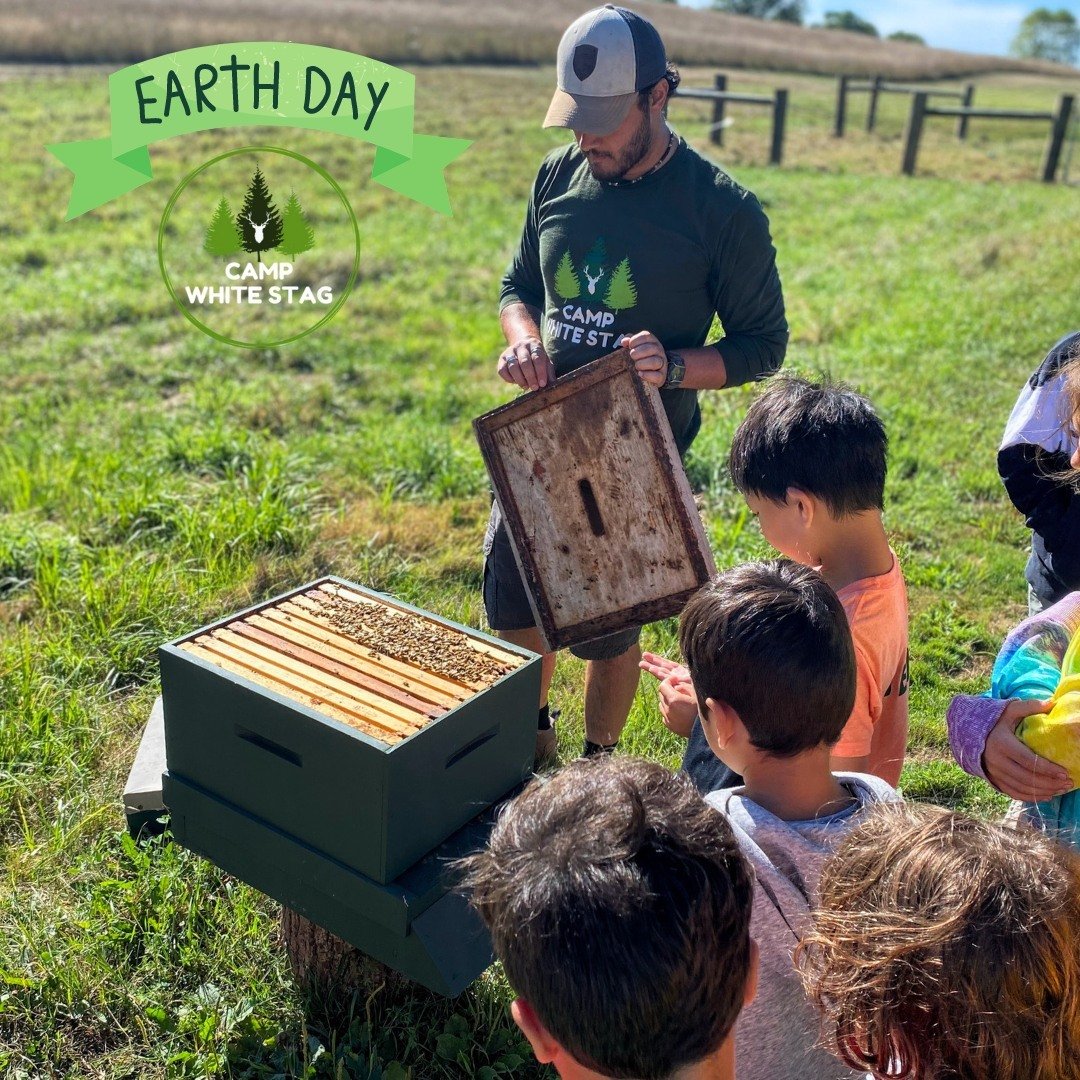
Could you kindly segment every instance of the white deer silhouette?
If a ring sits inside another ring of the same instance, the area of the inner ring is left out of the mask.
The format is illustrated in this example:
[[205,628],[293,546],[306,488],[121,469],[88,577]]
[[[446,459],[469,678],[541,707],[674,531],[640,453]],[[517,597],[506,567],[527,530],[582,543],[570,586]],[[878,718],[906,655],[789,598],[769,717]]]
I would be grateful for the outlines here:
[[264,237],[264,231],[269,222],[269,218],[265,220],[262,224],[258,224],[252,221],[249,215],[245,215],[245,218],[254,231],[254,242],[258,244],[262,244]]
[[605,271],[602,265],[598,270],[595,276],[590,274],[588,265],[586,263],[582,268],[585,275],[588,280],[588,291],[590,295],[595,294],[596,286]]

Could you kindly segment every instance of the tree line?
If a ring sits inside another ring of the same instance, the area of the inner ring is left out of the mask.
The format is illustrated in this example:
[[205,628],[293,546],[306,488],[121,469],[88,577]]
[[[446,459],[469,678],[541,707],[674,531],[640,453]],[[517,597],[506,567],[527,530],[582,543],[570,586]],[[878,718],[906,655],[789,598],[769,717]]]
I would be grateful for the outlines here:
[[[1057,10],[1041,7],[1030,12],[1022,21],[1010,48],[1011,53],[1020,58],[1043,59],[1070,65],[1075,64],[1080,53],[1080,24],[1074,14],[1063,8]],[[806,0],[713,0],[711,9],[764,19],[805,25]],[[813,27],[854,32],[880,37],[877,26],[850,10],[825,12],[822,22]],[[919,34],[899,29],[885,36],[887,40],[927,44]],[[664,0],[675,4],[679,0]]]

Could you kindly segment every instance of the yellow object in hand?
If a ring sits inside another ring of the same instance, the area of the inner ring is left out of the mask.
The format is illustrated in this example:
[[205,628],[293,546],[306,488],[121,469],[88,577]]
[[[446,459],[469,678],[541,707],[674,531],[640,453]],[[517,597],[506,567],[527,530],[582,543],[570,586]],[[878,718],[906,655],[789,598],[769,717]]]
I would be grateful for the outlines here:
[[1068,771],[1074,788],[1080,788],[1080,670],[1080,633],[1073,637],[1062,664],[1062,677],[1051,699],[1054,703],[1050,713],[1032,715],[1024,719],[1015,733],[1031,750]]

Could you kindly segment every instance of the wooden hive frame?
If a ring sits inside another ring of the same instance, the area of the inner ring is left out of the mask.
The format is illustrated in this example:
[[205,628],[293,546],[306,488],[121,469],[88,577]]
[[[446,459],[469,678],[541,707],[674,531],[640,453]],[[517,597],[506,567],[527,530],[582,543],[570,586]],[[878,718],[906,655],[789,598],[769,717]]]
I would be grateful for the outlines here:
[[679,613],[696,590],[716,573],[709,545],[658,391],[640,378],[625,347],[588,364],[542,389],[530,392],[474,421],[474,428],[540,633],[549,652]]
[[[521,665],[524,658],[417,614],[387,599],[374,600],[331,580],[213,627],[177,645],[182,650],[361,731],[384,744],[395,745],[486,688],[498,676]],[[434,632],[460,634],[461,642],[491,662],[491,678],[456,677],[389,655],[359,641],[336,626],[327,607],[327,601],[354,604],[362,626],[364,608],[394,611],[403,619],[427,621]]]

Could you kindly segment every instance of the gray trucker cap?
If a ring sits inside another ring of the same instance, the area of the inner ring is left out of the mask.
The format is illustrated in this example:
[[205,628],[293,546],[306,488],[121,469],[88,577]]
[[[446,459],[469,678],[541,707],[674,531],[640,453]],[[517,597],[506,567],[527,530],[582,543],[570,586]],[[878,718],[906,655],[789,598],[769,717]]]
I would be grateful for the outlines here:
[[557,56],[557,88],[544,121],[543,127],[564,127],[600,136],[607,135],[619,127],[639,92],[655,84],[665,75],[667,64],[666,53],[658,32],[650,21],[630,10],[609,4],[583,14],[563,34]]

